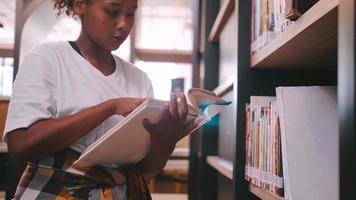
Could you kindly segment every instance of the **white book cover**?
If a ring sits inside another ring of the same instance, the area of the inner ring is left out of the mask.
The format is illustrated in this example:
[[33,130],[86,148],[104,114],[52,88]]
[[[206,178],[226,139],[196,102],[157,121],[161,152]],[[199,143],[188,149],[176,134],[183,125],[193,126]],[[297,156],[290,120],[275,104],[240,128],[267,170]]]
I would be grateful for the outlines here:
[[[88,147],[74,163],[78,167],[88,167],[101,164],[116,164],[121,165],[131,163],[136,163],[142,159],[147,153],[150,147],[150,136],[142,124],[143,119],[147,119],[151,123],[158,123],[164,108],[165,101],[154,99],[148,99],[139,106],[121,121],[104,134],[104,135]],[[221,112],[224,106],[229,104],[232,102],[227,102],[218,97],[212,92],[193,87],[188,93],[188,98],[190,102],[188,119],[191,118],[201,117],[201,122],[191,133],[214,117],[216,115]],[[199,111],[199,106],[203,106],[206,108],[203,111]]]
[[337,104],[336,87],[324,87],[314,86],[312,87],[280,87],[276,89],[277,99],[281,125],[281,137],[283,169],[285,188],[285,197],[289,200],[335,200],[339,199],[339,151],[338,146],[339,142],[338,119]]

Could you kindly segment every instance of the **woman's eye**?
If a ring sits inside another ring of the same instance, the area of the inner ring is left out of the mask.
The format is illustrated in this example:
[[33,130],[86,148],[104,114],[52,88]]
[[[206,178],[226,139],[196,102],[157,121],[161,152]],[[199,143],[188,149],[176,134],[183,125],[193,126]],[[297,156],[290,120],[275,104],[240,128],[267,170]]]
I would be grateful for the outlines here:
[[121,13],[120,12],[119,10],[113,10],[107,9],[106,12],[108,15],[113,16],[117,16]]
[[135,12],[130,12],[126,14],[128,15],[127,16],[133,17],[134,15],[135,17]]

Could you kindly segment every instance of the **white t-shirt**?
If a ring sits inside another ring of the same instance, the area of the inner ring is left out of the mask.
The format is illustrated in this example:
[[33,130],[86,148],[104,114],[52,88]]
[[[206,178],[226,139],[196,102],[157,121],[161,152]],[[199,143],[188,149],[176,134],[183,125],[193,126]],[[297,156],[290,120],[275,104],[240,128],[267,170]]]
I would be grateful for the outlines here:
[[[126,97],[133,97],[142,98],[153,97],[152,85],[146,74],[131,64],[115,56],[116,67],[115,72],[108,76],[104,75],[87,61],[77,52],[72,47],[68,42],[51,42],[40,45],[25,57],[20,67],[15,81],[8,112],[4,134],[4,139],[6,142],[6,135],[11,131],[20,128],[26,128],[41,119],[58,118],[76,113],[83,109],[96,105],[106,100],[115,98]],[[79,152],[81,152],[124,117],[115,114],[106,120],[96,128],[73,144],[71,148]]]

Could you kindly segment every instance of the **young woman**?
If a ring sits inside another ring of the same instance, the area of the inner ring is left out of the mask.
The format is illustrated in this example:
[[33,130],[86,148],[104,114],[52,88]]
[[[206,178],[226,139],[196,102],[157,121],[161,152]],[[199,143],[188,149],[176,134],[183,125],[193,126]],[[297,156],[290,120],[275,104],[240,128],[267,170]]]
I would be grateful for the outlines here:
[[158,124],[151,124],[146,120],[142,121],[151,136],[152,146],[147,156],[136,165],[114,168],[100,165],[81,171],[73,168],[72,163],[84,149],[96,140],[104,133],[143,102],[145,98],[153,96],[151,82],[145,74],[130,64],[110,53],[119,47],[129,34],[133,26],[135,13],[137,6],[137,0],[54,0],[54,6],[60,14],[75,15],[80,18],[82,27],[80,35],[76,41],[68,42],[53,42],[40,45],[25,57],[20,67],[15,82],[7,118],[4,139],[7,143],[9,151],[16,160],[28,162],[27,167],[22,176],[15,195],[14,199],[141,199],[150,199],[150,195],[144,182],[157,174],[164,166],[174,148],[177,141],[183,137],[196,126],[195,122],[184,123],[187,115],[187,106],[185,96],[180,94],[181,104],[177,106],[177,96],[172,94],[170,102],[166,107]]

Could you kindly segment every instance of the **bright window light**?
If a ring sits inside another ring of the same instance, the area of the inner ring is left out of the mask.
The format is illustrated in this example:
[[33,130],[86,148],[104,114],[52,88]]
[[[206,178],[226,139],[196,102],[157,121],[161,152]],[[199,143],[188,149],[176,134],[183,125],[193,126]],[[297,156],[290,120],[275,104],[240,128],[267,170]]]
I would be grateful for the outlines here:
[[169,100],[171,91],[171,83],[172,79],[180,78],[184,78],[184,90],[185,92],[192,87],[192,65],[190,64],[171,63],[157,62],[146,62],[140,61],[136,63],[136,66],[145,72],[148,76],[152,82],[155,98],[163,100]]
[[168,1],[156,0],[142,0],[142,1],[137,12],[136,31],[136,48],[151,49],[185,50],[192,50],[193,39],[192,22],[192,4],[190,0],[172,0]]
[[14,59],[12,58],[0,58],[0,95],[3,96],[11,96],[13,83],[13,65]]

